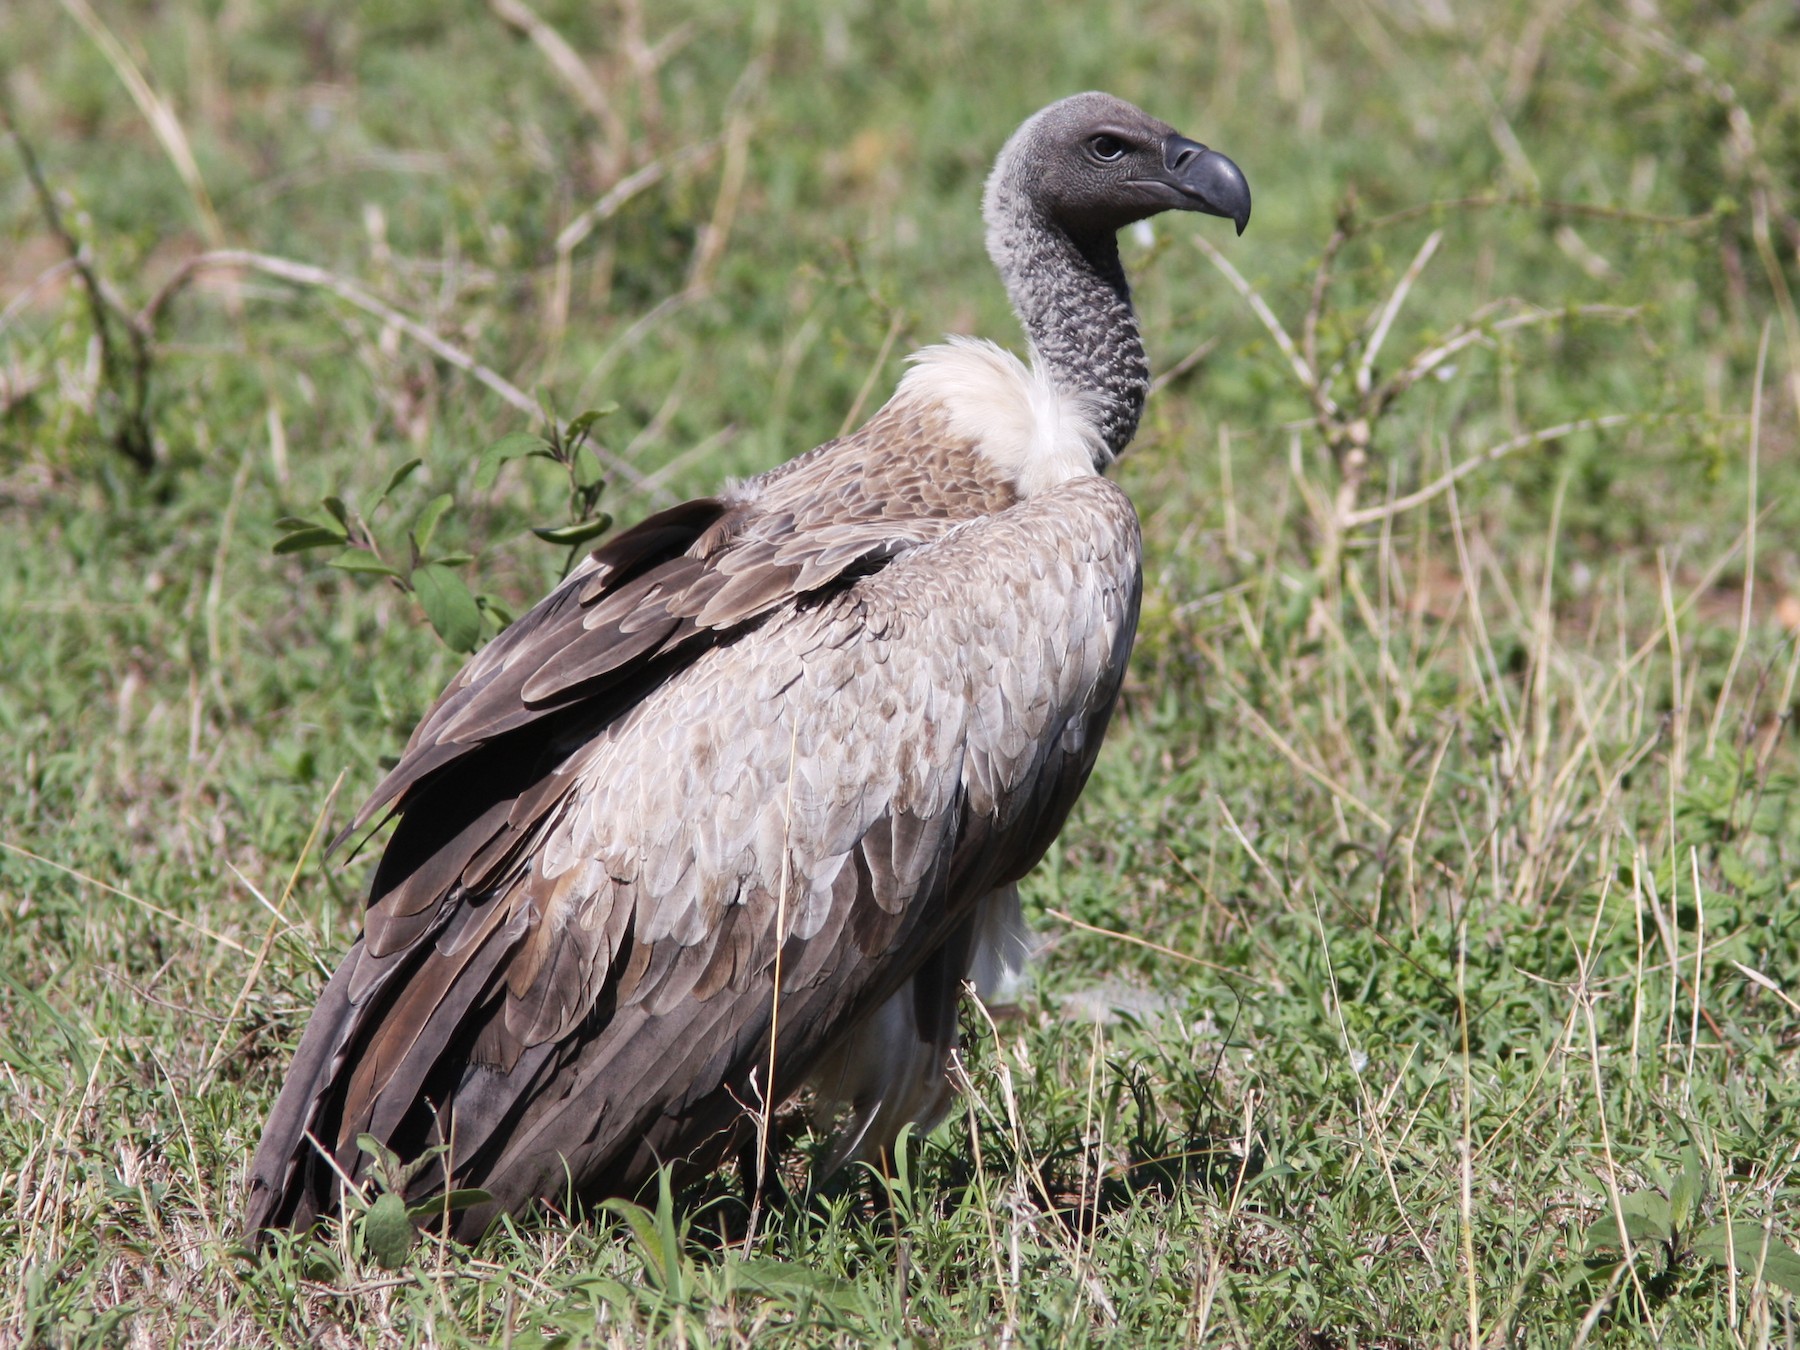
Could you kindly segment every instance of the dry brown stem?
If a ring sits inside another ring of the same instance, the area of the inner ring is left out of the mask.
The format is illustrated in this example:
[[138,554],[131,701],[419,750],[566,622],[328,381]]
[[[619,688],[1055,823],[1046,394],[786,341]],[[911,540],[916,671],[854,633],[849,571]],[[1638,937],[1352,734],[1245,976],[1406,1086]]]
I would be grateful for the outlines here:
[[[154,444],[148,416],[150,353],[149,341],[96,270],[90,251],[77,239],[64,220],[57,201],[31,145],[18,126],[0,82],[0,124],[13,140],[47,227],[67,254],[67,263],[81,280],[100,354],[101,368],[97,400],[108,440],[139,469],[147,472],[155,463]],[[130,352],[121,353],[116,334],[122,329]]]
[[[534,418],[545,414],[539,403],[505,377],[446,340],[421,323],[371,294],[357,282],[310,264],[246,250],[216,250],[194,256],[182,264],[131,323],[146,341],[152,339],[164,308],[199,275],[210,270],[229,269],[250,270],[294,284],[325,290],[409,337],[445,363],[477,380],[513,408]],[[656,501],[672,500],[665,491],[653,487],[635,466],[594,446],[606,468]]]

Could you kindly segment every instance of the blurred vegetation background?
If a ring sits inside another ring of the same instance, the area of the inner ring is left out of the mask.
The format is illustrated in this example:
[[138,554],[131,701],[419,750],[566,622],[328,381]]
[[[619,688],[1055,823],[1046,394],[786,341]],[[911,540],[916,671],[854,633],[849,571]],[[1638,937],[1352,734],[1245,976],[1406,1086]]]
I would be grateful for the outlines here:
[[[1794,712],[1800,605],[1800,11],[1788,0],[1245,0],[1100,4],[494,0],[14,0],[0,16],[0,765],[0,1344],[744,1343],[1481,1345],[1794,1344],[1800,937]],[[982,248],[979,190],[1004,136],[1037,106],[1087,86],[1110,89],[1237,159],[1256,195],[1245,237],[1184,217],[1130,233],[1125,249],[1160,387],[1121,477],[1146,519],[1147,603],[1127,704],[1076,819],[1030,888],[1047,948],[1036,993],[997,1028],[971,1013],[970,1104],[920,1147],[905,1178],[774,1215],[732,1245],[678,1228],[551,1223],[457,1250],[428,1241],[389,1273],[350,1230],[249,1262],[235,1225],[248,1154],[312,999],[356,930],[364,860],[319,857],[461,658],[406,587],[273,546],[302,520],[449,573],[485,604],[470,643],[536,600],[571,555],[531,534],[606,509],[621,521],[807,450],[881,402],[911,348],[953,331],[1019,340]],[[496,440],[611,405],[580,467],[482,455]]]

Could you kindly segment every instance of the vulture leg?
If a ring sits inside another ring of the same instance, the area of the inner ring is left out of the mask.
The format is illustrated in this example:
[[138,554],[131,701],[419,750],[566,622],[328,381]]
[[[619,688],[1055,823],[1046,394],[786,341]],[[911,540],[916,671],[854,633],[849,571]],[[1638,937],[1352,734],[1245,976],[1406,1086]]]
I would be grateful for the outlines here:
[[983,897],[975,911],[896,993],[861,1021],[822,1060],[811,1081],[822,1103],[847,1106],[849,1112],[818,1174],[827,1177],[854,1160],[890,1169],[894,1143],[907,1123],[927,1132],[941,1120],[954,1093],[949,1074],[951,1056],[960,1048],[959,1013],[961,995],[966,985],[989,1006],[1012,1002],[1022,987],[1029,942],[1016,885],[1007,885]]
[[745,1207],[752,1212],[785,1208],[790,1203],[790,1194],[779,1173],[778,1161],[790,1140],[789,1131],[771,1120],[766,1139],[759,1151],[759,1134],[753,1133],[741,1143],[736,1154]]

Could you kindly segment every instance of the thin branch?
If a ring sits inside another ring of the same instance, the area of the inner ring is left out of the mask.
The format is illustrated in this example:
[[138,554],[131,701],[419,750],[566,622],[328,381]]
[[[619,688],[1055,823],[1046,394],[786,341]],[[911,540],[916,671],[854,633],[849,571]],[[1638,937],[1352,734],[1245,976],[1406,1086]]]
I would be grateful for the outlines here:
[[678,474],[694,464],[703,461],[707,456],[731,443],[738,434],[738,428],[733,424],[728,423],[679,453],[646,475],[644,491],[659,492]]
[[732,231],[748,169],[750,141],[754,127],[754,110],[764,94],[777,30],[776,10],[772,7],[759,12],[751,52],[728,96],[726,120],[722,135],[723,159],[719,190],[710,219],[698,232],[683,292],[696,297],[707,293]]
[[554,247],[559,256],[570,254],[600,225],[610,219],[632,199],[659,182],[675,168],[691,161],[702,161],[712,155],[719,145],[716,139],[709,139],[665,157],[654,160],[618,181],[590,206],[575,217],[559,232]]
[[1766,318],[1760,338],[1752,393],[1747,451],[1746,554],[1737,637],[1721,686],[1707,734],[1706,755],[1711,758],[1749,637],[1753,614],[1757,560],[1756,531],[1761,430],[1763,419],[1763,390],[1773,322]]
[[1166,370],[1157,375],[1152,381],[1150,391],[1151,396],[1179,380],[1204,361],[1216,348],[1220,339],[1213,337],[1205,340]]
[[312,828],[303,845],[279,899],[274,906],[270,924],[241,986],[225,1018],[218,1038],[201,1074],[196,1091],[204,1091],[224,1061],[227,1044],[236,1021],[264,968],[278,936],[287,924],[283,911],[299,879],[306,862],[321,833],[348,773],[346,768],[340,774],[329,792]]
[[1392,837],[1395,830],[1385,817],[1359,795],[1310,762],[1235,688],[1229,689],[1243,713],[1255,729],[1267,739],[1296,769],[1322,786],[1340,802],[1366,818],[1385,835]]
[[1266,987],[1267,982],[1251,975],[1237,967],[1218,964],[1137,935],[1088,923],[1054,907],[1047,907],[1045,911],[1049,916],[1076,929],[1143,948],[1188,964],[1223,973],[1255,986]]
[[24,372],[12,373],[0,368],[0,418],[4,417],[47,383],[47,377],[40,374],[29,374]]
[[586,389],[605,378],[620,359],[633,350],[656,328],[687,306],[695,297],[684,291],[676,291],[663,299],[635,319],[596,359],[578,387],[578,403]]
[[728,120],[724,134],[724,161],[719,190],[711,217],[701,228],[683,289],[689,294],[702,295],[708,290],[720,259],[730,238],[748,168],[748,153],[753,120],[747,108],[740,107]]
[[[162,309],[202,271],[230,268],[248,269],[299,285],[325,290],[409,336],[447,364],[478,381],[513,408],[535,419],[544,415],[538,402],[502,375],[451,344],[418,321],[373,296],[356,282],[309,264],[245,250],[218,250],[194,256],[182,264],[138,315],[135,323],[146,335],[153,334]],[[643,474],[627,462],[594,445],[593,449],[610,471],[657,500],[671,500],[666,492],[650,489]]]
[[41,272],[18,291],[0,312],[0,333],[4,333],[20,312],[24,310],[41,289],[52,284],[69,272],[77,269],[81,261],[74,257],[65,257]]
[[1582,305],[1559,310],[1546,310],[1533,307],[1524,312],[1489,323],[1480,317],[1508,301],[1497,301],[1479,311],[1474,322],[1456,326],[1443,341],[1418,353],[1398,372],[1377,389],[1371,402],[1370,415],[1378,415],[1401,394],[1462,350],[1498,335],[1561,320],[1576,319],[1623,322],[1637,318],[1641,311],[1636,306]]
[[229,936],[212,931],[203,925],[73,867],[5,840],[0,840],[0,849],[50,868],[109,894],[122,898],[150,914],[199,934],[212,942],[245,955],[251,955],[246,947]]
[[1197,248],[1201,250],[1252,309],[1288,361],[1297,379],[1311,393],[1318,394],[1319,386],[1313,370],[1277,318],[1260,295],[1214,245],[1200,233],[1189,236]]
[[896,309],[891,312],[889,325],[879,350],[837,432],[838,437],[844,437],[856,425],[863,407],[883,369],[897,339],[905,323],[906,317],[904,310]]
[[1308,367],[1318,369],[1317,329],[1324,312],[1327,294],[1338,254],[1352,237],[1354,202],[1353,197],[1347,197],[1340,207],[1337,224],[1322,252],[1315,274],[1308,306],[1302,325],[1301,350]]
[[1405,513],[1438,497],[1468,475],[1513,453],[1584,431],[1605,429],[1645,420],[1643,414],[1612,414],[1599,417],[1575,420],[1518,436],[1493,446],[1464,461],[1424,488],[1378,506],[1350,512],[1339,519],[1340,529],[1351,529],[1378,522]]
[[1423,243],[1384,306],[1360,359],[1355,378],[1357,394],[1366,395],[1372,386],[1374,363],[1394,321],[1412,288],[1442,241],[1443,232],[1441,228],[1432,232]]
[[1474,194],[1466,197],[1436,200],[1401,209],[1363,222],[1355,229],[1358,234],[1388,228],[1417,219],[1443,213],[1513,207],[1542,211],[1549,214],[1674,229],[1683,232],[1697,232],[1718,221],[1719,212],[1714,210],[1689,216],[1671,216],[1592,204],[1542,198],[1529,193]]
[[113,69],[166,152],[194,202],[209,243],[216,247],[223,243],[224,234],[185,131],[167,101],[154,88],[114,33],[107,27],[86,0],[61,0],[62,7],[85,31]]

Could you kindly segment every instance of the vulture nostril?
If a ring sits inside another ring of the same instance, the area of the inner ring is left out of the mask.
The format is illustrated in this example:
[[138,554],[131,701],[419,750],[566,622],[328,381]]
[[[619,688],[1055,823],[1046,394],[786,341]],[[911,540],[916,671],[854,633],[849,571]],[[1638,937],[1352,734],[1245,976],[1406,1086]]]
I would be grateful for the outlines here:
[[1204,146],[1185,137],[1177,135],[1171,137],[1165,142],[1164,155],[1166,168],[1173,173],[1179,173],[1183,171],[1206,151]]

